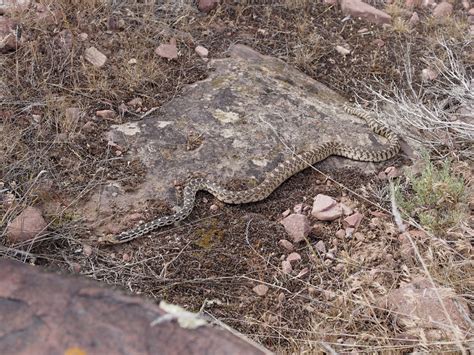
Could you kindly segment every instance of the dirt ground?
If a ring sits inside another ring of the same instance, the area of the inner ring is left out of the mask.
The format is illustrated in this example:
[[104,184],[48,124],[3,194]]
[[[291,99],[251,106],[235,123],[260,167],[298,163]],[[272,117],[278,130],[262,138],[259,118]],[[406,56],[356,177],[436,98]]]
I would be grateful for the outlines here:
[[[405,25],[410,13],[397,1],[389,9],[401,20],[393,27],[376,26],[354,19],[345,20],[339,7],[315,2],[283,2],[275,6],[239,5],[227,0],[210,14],[199,13],[191,2],[159,5],[126,0],[114,6],[98,1],[63,1],[49,2],[53,15],[42,18],[34,11],[21,11],[10,16],[22,24],[23,41],[17,50],[1,56],[2,83],[0,144],[1,152],[0,182],[13,193],[17,202],[13,209],[0,206],[1,236],[5,236],[7,224],[26,206],[61,206],[60,213],[45,212],[50,232],[44,240],[34,245],[1,242],[1,254],[58,270],[80,274],[120,288],[158,300],[163,299],[220,320],[276,352],[321,350],[318,344],[324,343],[338,351],[383,351],[408,352],[420,346],[419,338],[406,336],[387,311],[376,307],[378,298],[395,288],[410,275],[419,275],[421,268],[415,255],[403,251],[398,231],[391,217],[386,180],[352,169],[319,172],[309,169],[294,176],[263,202],[241,206],[225,206],[206,193],[199,194],[197,207],[186,221],[127,244],[106,247],[97,245],[97,240],[73,207],[86,200],[91,191],[110,179],[121,180],[132,191],[144,178],[142,163],[127,164],[124,158],[113,156],[103,134],[115,121],[93,118],[97,110],[112,109],[118,112],[120,105],[138,97],[143,101],[139,111],[131,109],[118,118],[119,122],[136,121],[144,113],[178,96],[185,85],[207,77],[207,65],[193,50],[198,44],[208,48],[210,58],[225,57],[230,44],[243,43],[265,54],[280,58],[350,99],[370,103],[376,91],[389,96],[395,90],[425,90],[426,85],[417,75],[409,88],[405,77],[407,64],[415,74],[428,66],[428,58],[444,53],[435,40],[443,33],[465,68],[472,68],[473,58],[466,48],[466,24],[461,5],[455,2],[453,19],[445,22],[432,21],[426,8],[418,11],[422,20],[413,31]],[[325,194],[352,204],[365,217],[353,238],[338,238],[335,233],[342,228],[342,221],[324,222],[312,221],[313,228],[306,242],[296,245],[301,258],[291,276],[281,271],[281,261],[289,254],[277,242],[288,237],[280,221],[284,211],[301,203],[310,207],[316,194]],[[427,235],[419,235],[419,247],[423,256],[429,255],[429,271],[436,280],[451,287],[459,294],[472,294],[472,283],[466,282],[470,263],[463,253],[451,254],[441,247],[435,248]],[[90,46],[98,47],[108,58],[106,67],[96,69],[84,60],[83,51]],[[177,41],[180,56],[175,60],[166,60],[154,54],[155,47],[173,38]],[[144,219],[149,221],[172,208],[150,198]],[[77,123],[68,122],[64,114],[68,107],[79,107],[82,113]],[[409,158],[399,157],[379,165],[379,172],[390,166],[410,165]],[[424,345],[439,350],[453,350],[455,341]],[[314,247],[320,241],[336,255],[332,259]],[[335,51],[335,45],[348,46],[354,51],[349,57]],[[252,289],[261,283],[270,287],[263,298]],[[31,258],[10,251],[26,248]],[[93,122],[87,132],[81,128],[88,122]],[[136,58],[137,64],[129,65],[130,58]],[[87,33],[87,39],[79,40],[81,33]],[[433,99],[427,91],[426,100]]]

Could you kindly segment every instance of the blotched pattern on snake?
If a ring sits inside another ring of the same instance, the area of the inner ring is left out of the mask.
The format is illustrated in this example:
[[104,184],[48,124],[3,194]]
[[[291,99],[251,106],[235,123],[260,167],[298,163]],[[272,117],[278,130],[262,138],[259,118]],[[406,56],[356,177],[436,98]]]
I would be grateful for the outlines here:
[[324,143],[309,151],[298,154],[281,163],[273,170],[268,173],[266,177],[260,184],[253,188],[245,190],[235,191],[227,189],[210,180],[199,178],[193,179],[185,186],[183,194],[183,204],[174,214],[163,216],[117,235],[108,235],[99,239],[101,243],[114,244],[124,243],[140,237],[152,231],[164,226],[173,224],[186,218],[191,212],[194,206],[196,193],[201,190],[207,191],[223,202],[230,204],[242,204],[260,201],[266,198],[287,179],[311,165],[321,161],[332,155],[340,156],[359,161],[378,162],[392,158],[398,153],[400,146],[398,136],[388,128],[379,124],[367,113],[358,109],[345,105],[344,109],[349,113],[364,119],[372,131],[388,139],[388,145],[382,150],[377,151],[354,148],[339,142],[330,142]]

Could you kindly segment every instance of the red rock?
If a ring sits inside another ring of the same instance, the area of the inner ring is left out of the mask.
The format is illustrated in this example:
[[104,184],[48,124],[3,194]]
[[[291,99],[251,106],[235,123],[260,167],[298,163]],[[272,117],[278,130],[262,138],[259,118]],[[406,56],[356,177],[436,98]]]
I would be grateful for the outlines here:
[[311,228],[308,218],[304,215],[300,214],[291,214],[280,222],[284,227],[290,238],[296,243],[304,240],[310,234]]
[[218,0],[198,0],[198,7],[199,11],[207,13],[216,8],[218,5],[220,1]]
[[347,227],[357,229],[360,223],[364,216],[360,213],[357,212],[343,219],[343,225],[346,229]]
[[391,16],[383,11],[377,9],[370,5],[359,0],[341,0],[341,8],[344,14],[354,16],[352,17],[361,18],[369,22],[381,25],[384,24],[391,24]]
[[440,3],[434,8],[432,13],[433,17],[437,18],[441,18],[448,17],[452,14],[453,8],[453,6],[449,3],[444,1]]
[[294,245],[289,241],[285,239],[281,239],[278,243],[279,245],[288,251],[290,251],[290,252],[294,250]]
[[18,242],[30,240],[38,236],[47,229],[47,224],[44,219],[40,210],[34,207],[28,206],[7,226],[7,238],[12,242]]

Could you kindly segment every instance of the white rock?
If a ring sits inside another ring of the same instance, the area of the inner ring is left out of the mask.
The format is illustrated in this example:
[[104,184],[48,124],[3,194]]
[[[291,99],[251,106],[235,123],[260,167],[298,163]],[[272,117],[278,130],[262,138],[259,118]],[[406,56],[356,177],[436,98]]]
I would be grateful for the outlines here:
[[95,47],[90,47],[85,50],[84,54],[84,58],[89,62],[96,67],[101,67],[106,63],[107,57]]

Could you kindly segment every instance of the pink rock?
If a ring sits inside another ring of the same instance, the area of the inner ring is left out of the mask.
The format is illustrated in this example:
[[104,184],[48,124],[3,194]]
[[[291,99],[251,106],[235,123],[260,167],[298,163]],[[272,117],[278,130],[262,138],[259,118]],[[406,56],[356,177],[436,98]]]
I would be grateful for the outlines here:
[[282,217],[284,218],[290,215],[291,213],[291,211],[292,210],[288,209],[283,212],[282,213]]
[[283,260],[282,263],[282,271],[287,274],[291,274],[292,270],[293,270],[290,262],[286,260]]
[[444,1],[440,3],[439,3],[434,9],[432,13],[433,17],[437,18],[441,18],[448,17],[452,14],[453,8],[453,6],[449,3],[445,1]]
[[343,212],[341,207],[334,199],[329,196],[321,194],[318,194],[315,198],[313,204],[313,208],[311,214],[316,218],[320,220],[329,221],[335,220],[341,216]]
[[219,3],[219,0],[199,0],[198,3],[198,7],[199,11],[207,13],[216,8]]
[[339,0],[324,0],[324,3],[330,5],[337,5],[338,1]]
[[426,68],[422,70],[421,77],[423,81],[431,81],[437,78],[438,77],[438,73],[434,70],[429,68]]
[[200,45],[199,45],[195,48],[195,52],[201,57],[207,57],[209,53],[209,51],[204,47]]
[[319,240],[315,246],[318,251],[322,253],[326,253],[327,251],[325,244],[321,239],[320,242]]
[[386,173],[388,178],[394,178],[400,176],[401,174],[400,170],[395,167],[391,166],[389,167],[387,167],[384,172]]
[[412,26],[416,26],[420,21],[419,14],[418,16],[417,12],[413,12],[413,13],[409,20],[409,25]]
[[269,287],[263,284],[259,284],[253,288],[253,291],[259,296],[263,296],[267,294]]
[[338,230],[335,234],[337,238],[342,239],[345,237],[346,233],[344,229],[339,229],[341,230]]
[[299,253],[293,252],[287,256],[286,261],[288,261],[290,264],[298,261],[301,260],[301,255]]
[[172,39],[169,44],[161,44],[155,49],[155,53],[159,56],[163,58],[172,59],[176,59],[178,56],[176,41]]
[[7,230],[7,238],[12,242],[20,242],[30,240],[36,237],[47,228],[47,224],[42,215],[41,211],[34,207],[28,206],[8,225]]
[[354,16],[352,17],[361,18],[369,22],[381,25],[384,24],[391,24],[391,16],[383,11],[377,9],[370,5],[359,0],[341,0],[341,8],[344,14]]
[[291,214],[280,222],[284,227],[286,231],[292,240],[296,243],[304,240],[309,234],[311,230],[310,224],[308,219],[305,215],[299,214]]
[[92,255],[93,251],[92,247],[91,246],[87,244],[83,244],[83,254],[88,257]]
[[364,216],[360,213],[357,212],[345,218],[344,217],[343,224],[347,229],[347,227],[357,229],[357,228],[359,225]]
[[281,239],[278,243],[279,245],[288,251],[290,251],[290,252],[294,250],[294,245],[289,241],[285,239]]
[[96,116],[97,116],[104,119],[109,120],[115,120],[113,119],[117,116],[116,115],[115,111],[111,110],[100,110],[96,111]]

